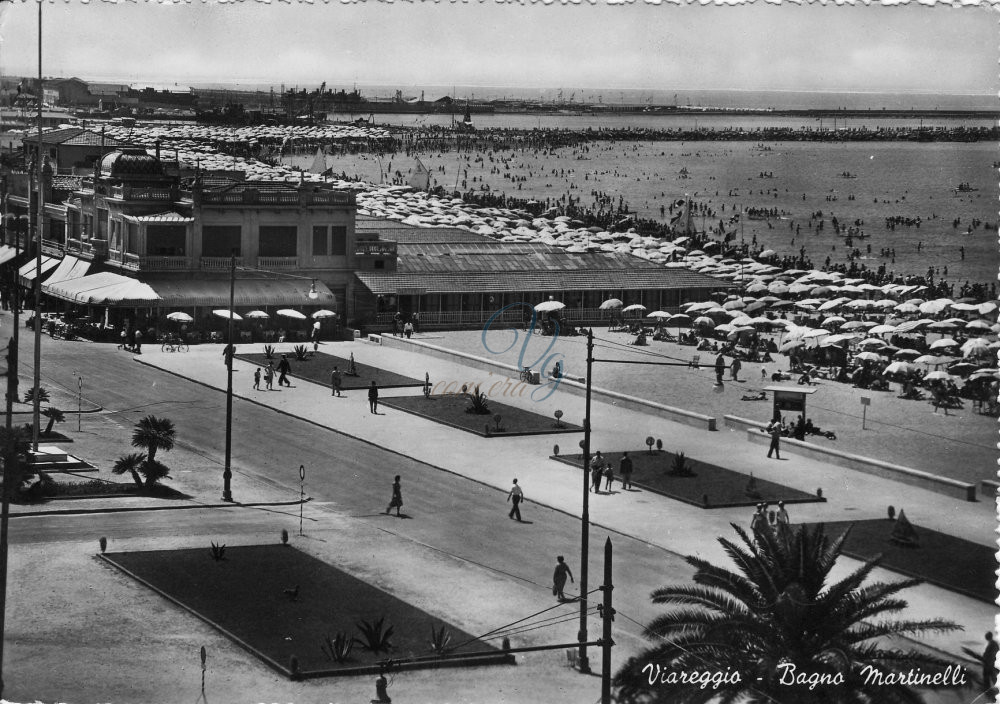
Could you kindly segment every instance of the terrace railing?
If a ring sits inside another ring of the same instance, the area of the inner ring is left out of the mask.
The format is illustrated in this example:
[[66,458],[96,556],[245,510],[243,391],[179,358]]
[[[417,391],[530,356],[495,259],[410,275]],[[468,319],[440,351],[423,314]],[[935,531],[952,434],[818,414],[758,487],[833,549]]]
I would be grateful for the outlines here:
[[[216,270],[214,271],[224,270],[229,271],[231,264],[231,257],[200,257],[200,268],[207,270]],[[236,257],[236,266],[243,266],[243,257]]]
[[293,269],[298,268],[298,258],[294,256],[288,257],[264,257],[262,256],[257,258],[257,267],[265,269]]
[[184,256],[147,256],[140,258],[139,265],[141,270],[146,271],[169,271],[186,270],[191,269],[191,258]]

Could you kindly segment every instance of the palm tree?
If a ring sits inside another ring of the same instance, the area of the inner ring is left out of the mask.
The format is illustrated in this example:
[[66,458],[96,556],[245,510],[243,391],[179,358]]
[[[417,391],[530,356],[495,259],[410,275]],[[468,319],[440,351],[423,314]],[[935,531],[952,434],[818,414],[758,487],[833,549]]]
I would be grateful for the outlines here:
[[132,446],[146,450],[149,462],[154,462],[157,450],[170,451],[174,445],[174,439],[176,432],[172,421],[165,418],[160,418],[150,415],[143,418],[136,424],[131,441]]
[[[37,390],[38,399],[39,403],[49,402],[50,398],[49,392],[43,387],[38,387]],[[32,403],[35,401],[36,389],[37,388],[33,387],[24,393],[23,403]]]
[[[895,594],[921,582],[916,579],[863,585],[881,558],[869,560],[841,581],[827,586],[829,575],[841,552],[849,530],[834,540],[826,535],[822,523],[813,528],[801,526],[780,538],[769,530],[755,532],[754,540],[733,523],[741,542],[718,538],[739,571],[726,570],[692,555],[686,559],[696,570],[693,584],[661,587],[651,594],[653,603],[673,605],[673,610],[654,619],[646,628],[644,636],[658,643],[624,665],[614,678],[621,702],[758,702],[800,704],[920,703],[923,697],[907,683],[888,683],[886,673],[944,673],[949,662],[923,652],[882,649],[879,640],[894,636],[950,631],[961,628],[946,620],[903,621],[879,618],[906,609],[907,603]],[[709,673],[717,678],[705,686],[704,680],[680,681],[679,673]]]
[[130,473],[137,486],[141,489],[143,485],[139,472],[140,468],[145,463],[146,459],[145,453],[129,453],[118,458],[112,468],[113,474],[119,474]]
[[41,434],[43,437],[47,437],[51,434],[54,424],[58,422],[60,423],[65,421],[65,414],[59,409],[51,406],[40,412],[49,419],[44,430]]

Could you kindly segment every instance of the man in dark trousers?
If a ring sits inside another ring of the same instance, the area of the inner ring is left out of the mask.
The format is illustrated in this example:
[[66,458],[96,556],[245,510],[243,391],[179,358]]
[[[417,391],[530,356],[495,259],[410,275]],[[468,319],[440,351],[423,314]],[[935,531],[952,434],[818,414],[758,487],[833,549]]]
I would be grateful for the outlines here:
[[565,584],[568,576],[570,581],[576,583],[569,567],[564,561],[564,557],[560,555],[557,558],[557,564],[554,571],[553,580],[553,593],[557,598],[560,603],[566,600],[564,593]]
[[780,460],[780,453],[779,448],[781,433],[781,424],[776,420],[772,420],[768,426],[766,432],[770,435],[771,440],[767,456],[769,459],[774,452],[775,458]]
[[716,384],[721,386],[723,383],[723,378],[726,368],[726,364],[723,355],[719,354],[717,357],[715,364],[716,380]]
[[278,385],[280,386],[284,385],[290,387],[291,385],[287,378],[287,374],[292,370],[286,354],[282,354],[282,356],[277,367],[277,371],[279,372]]
[[368,398],[370,406],[370,412],[373,414],[377,414],[377,408],[379,395],[379,391],[377,386],[376,381],[372,380],[368,392]]
[[982,670],[984,686],[992,701],[996,689],[998,670],[996,664],[997,655],[1000,647],[994,638],[993,632],[987,632],[985,636],[987,644],[982,656]]
[[601,451],[597,451],[591,462],[591,472],[592,488],[595,493],[600,493],[600,484],[603,477],[603,472],[605,461],[602,455]]
[[623,490],[630,489],[632,485],[631,480],[633,469],[633,462],[627,451],[624,452],[620,461],[620,472],[622,479],[622,486]]
[[507,500],[512,502],[512,507],[509,513],[509,517],[520,522],[522,521],[519,505],[524,499],[523,491],[518,484],[516,477],[513,481],[513,485],[508,495]]

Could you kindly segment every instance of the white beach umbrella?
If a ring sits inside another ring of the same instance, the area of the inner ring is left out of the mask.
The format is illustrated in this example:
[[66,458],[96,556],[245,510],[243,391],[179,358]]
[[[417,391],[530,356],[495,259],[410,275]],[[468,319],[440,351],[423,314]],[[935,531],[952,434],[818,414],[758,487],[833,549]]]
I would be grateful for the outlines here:
[[321,309],[313,313],[311,316],[313,319],[320,320],[330,318],[337,317],[337,314],[333,311],[325,309]]
[[870,351],[866,351],[855,355],[855,359],[865,361],[873,361],[875,362],[882,361],[883,357],[880,355]]
[[623,302],[620,299],[614,298],[603,301],[599,307],[600,310],[610,310],[620,308],[623,306]]
[[672,318],[672,314],[667,312],[657,310],[659,311],[654,311],[646,315],[645,317],[660,319]]
[[544,301],[538,304],[534,307],[535,311],[540,312],[553,312],[565,308],[565,304],[561,302],[553,300],[547,300],[549,301]]
[[632,304],[621,309],[624,314],[625,313],[633,311],[645,311],[646,307],[642,305],[638,304]]
[[290,319],[305,320],[307,315],[293,309],[282,309],[275,312],[280,316],[290,318]]
[[188,314],[184,312],[172,312],[165,317],[170,320],[176,322],[189,323],[194,321],[193,317]]
[[959,345],[954,339],[945,337],[947,338],[942,338],[930,344],[929,348],[933,350],[950,348]]
[[226,309],[217,309],[212,311],[213,315],[215,315],[222,318],[229,319],[230,317],[234,320],[239,321],[243,319],[239,314],[233,313]]
[[253,319],[267,319],[270,317],[268,313],[260,310],[256,310],[245,313],[245,317]]

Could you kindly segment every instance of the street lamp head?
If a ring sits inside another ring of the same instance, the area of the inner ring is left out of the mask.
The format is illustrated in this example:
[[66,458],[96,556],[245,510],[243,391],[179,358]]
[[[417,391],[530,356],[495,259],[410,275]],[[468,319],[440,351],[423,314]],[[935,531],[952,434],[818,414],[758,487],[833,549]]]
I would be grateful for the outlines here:
[[313,300],[318,299],[319,295],[316,289],[316,282],[313,278],[310,289],[308,293],[308,298]]

